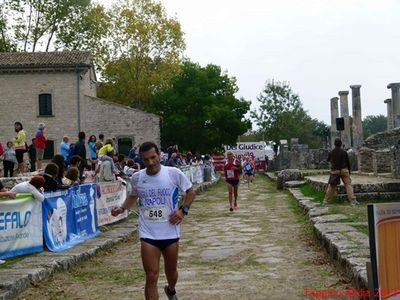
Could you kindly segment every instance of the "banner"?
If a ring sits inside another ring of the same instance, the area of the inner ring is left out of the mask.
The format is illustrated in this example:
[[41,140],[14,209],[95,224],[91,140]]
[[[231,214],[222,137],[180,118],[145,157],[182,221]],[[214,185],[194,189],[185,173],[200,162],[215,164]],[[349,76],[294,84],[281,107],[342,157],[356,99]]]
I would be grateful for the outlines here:
[[90,183],[72,187],[67,190],[63,190],[49,193],[45,193],[45,199],[43,203],[43,231],[47,248],[52,251],[62,251],[95,236],[99,234],[97,221],[96,202],[96,185]]
[[97,205],[97,210],[98,224],[99,226],[116,222],[127,217],[129,212],[127,210],[122,214],[116,217],[111,216],[111,211],[112,207],[117,206],[121,206],[126,199],[127,191],[126,187],[119,181],[115,182],[105,182],[97,183],[98,194]]
[[198,166],[191,166],[192,178],[192,183],[195,184],[203,183],[204,181],[204,175],[202,167],[200,165]]
[[0,200],[0,259],[2,259],[25,254],[43,251],[42,218],[42,204],[34,199],[31,194],[18,194],[17,199],[9,200]]
[[193,174],[191,168],[192,170],[192,166],[188,165],[186,166],[181,166],[180,169],[182,171],[189,181],[193,183]]
[[369,228],[370,250],[375,299],[396,300],[400,300],[400,215],[400,203],[387,203],[385,204],[372,204],[368,205],[368,218]]
[[265,147],[265,143],[261,142],[245,142],[241,143],[237,143],[236,145],[225,145],[225,156],[227,152],[231,152],[235,155],[235,159],[239,159],[243,162],[245,158],[250,158],[251,160],[255,160],[257,165],[255,169],[260,169],[265,170],[266,166],[265,161],[265,154],[266,156]]

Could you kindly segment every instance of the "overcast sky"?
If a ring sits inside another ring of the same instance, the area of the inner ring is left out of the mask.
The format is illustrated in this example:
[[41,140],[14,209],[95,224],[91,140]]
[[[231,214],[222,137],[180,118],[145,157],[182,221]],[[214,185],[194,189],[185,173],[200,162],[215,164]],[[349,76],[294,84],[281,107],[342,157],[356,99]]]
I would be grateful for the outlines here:
[[[239,88],[238,95],[252,101],[254,109],[259,95],[268,79],[290,82],[293,91],[299,95],[304,107],[312,117],[330,124],[330,98],[337,96],[339,90],[350,90],[349,85],[362,84],[361,95],[362,117],[369,115],[386,114],[386,105],[382,102],[391,96],[386,84],[400,81],[400,0],[249,0],[245,1],[233,0],[160,0],[169,15],[176,16],[181,23],[187,45],[186,56],[202,65],[210,63],[218,65],[230,75],[236,77]],[[349,110],[351,115],[351,92],[349,98]]]

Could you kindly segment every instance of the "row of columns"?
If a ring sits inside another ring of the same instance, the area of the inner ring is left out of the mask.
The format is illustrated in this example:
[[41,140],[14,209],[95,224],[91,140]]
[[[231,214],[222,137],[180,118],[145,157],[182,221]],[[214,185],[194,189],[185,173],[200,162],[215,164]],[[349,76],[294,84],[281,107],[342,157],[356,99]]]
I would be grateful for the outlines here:
[[400,83],[391,83],[386,87],[391,90],[392,98],[387,99],[383,102],[387,104],[387,129],[390,130],[394,128],[400,127]]
[[[339,91],[340,100],[337,96],[331,99],[331,145],[333,146],[335,138],[341,138],[344,147],[348,148],[353,147],[357,148],[359,146],[363,143],[363,132],[362,125],[361,104],[360,91],[361,85],[352,85],[350,86],[352,93],[352,119],[349,115],[348,98],[349,91]],[[336,120],[339,116],[338,101],[340,101],[340,112],[340,117],[344,119],[344,130],[342,131],[337,130],[336,124]]]

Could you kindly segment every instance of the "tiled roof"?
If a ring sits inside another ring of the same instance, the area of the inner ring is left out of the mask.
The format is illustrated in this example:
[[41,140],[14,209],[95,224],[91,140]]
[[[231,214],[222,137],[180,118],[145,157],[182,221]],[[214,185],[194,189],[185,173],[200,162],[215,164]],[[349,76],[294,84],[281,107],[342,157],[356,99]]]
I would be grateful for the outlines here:
[[0,69],[18,68],[16,69],[25,68],[41,68],[45,67],[48,68],[67,67],[86,66],[90,66],[91,60],[90,52],[84,51],[62,51],[58,52],[37,52],[33,53],[23,52],[0,53]]

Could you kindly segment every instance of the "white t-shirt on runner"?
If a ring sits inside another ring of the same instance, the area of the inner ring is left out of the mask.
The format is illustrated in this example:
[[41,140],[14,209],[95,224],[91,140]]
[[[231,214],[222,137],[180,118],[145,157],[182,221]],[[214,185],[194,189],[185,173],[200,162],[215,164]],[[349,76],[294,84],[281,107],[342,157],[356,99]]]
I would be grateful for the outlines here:
[[174,167],[161,166],[160,171],[155,175],[150,175],[146,174],[146,169],[141,170],[133,175],[131,179],[132,190],[130,194],[139,197],[139,237],[152,239],[156,240],[173,239],[180,237],[180,225],[174,225],[169,222],[169,215],[177,208],[179,199],[179,190],[184,192],[191,188],[192,184],[183,173],[182,171]]

